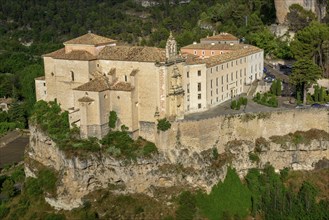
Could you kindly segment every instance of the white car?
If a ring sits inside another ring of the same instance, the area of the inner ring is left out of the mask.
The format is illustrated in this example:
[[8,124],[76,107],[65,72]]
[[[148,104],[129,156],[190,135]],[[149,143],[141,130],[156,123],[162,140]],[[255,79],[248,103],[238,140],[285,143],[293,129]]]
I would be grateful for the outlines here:
[[328,102],[324,104],[324,106],[329,108],[329,102]]

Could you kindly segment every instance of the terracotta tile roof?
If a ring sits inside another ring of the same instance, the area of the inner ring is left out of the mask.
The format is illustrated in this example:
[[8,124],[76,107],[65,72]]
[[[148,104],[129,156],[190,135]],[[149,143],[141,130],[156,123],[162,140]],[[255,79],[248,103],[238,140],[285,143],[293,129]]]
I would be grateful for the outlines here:
[[232,44],[234,45],[226,44],[211,44],[203,43],[199,43],[197,44],[191,44],[181,48],[182,49],[196,49],[213,50],[237,50],[242,49],[247,45],[243,44]]
[[202,38],[201,41],[208,40],[214,41],[212,40],[219,41],[234,41],[238,40],[238,38],[231,34],[227,33],[220,33],[220,34],[212,36],[206,38]]
[[234,60],[259,52],[263,51],[263,50],[257,47],[249,45],[245,45],[242,49],[225,53],[207,58],[203,59],[193,55],[189,54],[185,54],[186,62],[186,64],[192,65],[195,64],[206,64],[207,67],[210,67],[215,66],[219,64],[225,63],[229,61]]
[[45,57],[51,57],[55,59],[59,59],[74,60],[85,60],[87,61],[96,59],[96,56],[95,56],[90,53],[86,51],[80,50],[73,50],[70,52],[69,53],[65,53],[65,48],[61,48],[63,49],[60,49],[51,53],[43,55]]
[[80,102],[92,102],[95,100],[87,96],[85,96],[77,100]]
[[147,62],[162,62],[166,61],[165,49],[158,48],[152,47],[129,46],[107,46],[99,53],[98,57],[99,59],[108,60],[132,61]]
[[124,82],[119,82],[117,83],[112,86],[111,85],[111,90],[126,91],[130,91],[134,89],[130,83]]
[[36,78],[34,79],[36,80],[45,80],[45,76],[41,76]]
[[76,88],[73,90],[86,91],[100,92],[110,89],[110,84],[106,78],[104,77],[98,77],[100,78],[96,78]]
[[115,40],[101,36],[92,33],[88,33],[86,34],[81,36],[70,40],[65,42],[64,41],[64,45],[70,44],[95,45],[95,46],[104,45],[117,42]]
[[12,98],[0,98],[0,103],[3,103],[10,104],[14,102],[14,99]]

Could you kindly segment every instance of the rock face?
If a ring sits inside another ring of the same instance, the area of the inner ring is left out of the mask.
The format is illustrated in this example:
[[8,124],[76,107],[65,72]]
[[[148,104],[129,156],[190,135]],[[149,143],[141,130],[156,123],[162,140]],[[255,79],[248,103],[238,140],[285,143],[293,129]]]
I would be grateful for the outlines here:
[[276,14],[277,20],[279,24],[283,24],[285,22],[286,16],[289,11],[289,7],[293,4],[297,4],[301,5],[304,9],[309,10],[310,10],[316,14],[318,18],[322,19],[325,15],[326,9],[326,3],[320,4],[318,0],[274,0],[275,2]]
[[[169,149],[161,149],[160,153],[150,158],[139,159],[135,162],[115,159],[104,153],[92,153],[85,158],[67,154],[57,148],[55,143],[36,127],[31,127],[30,145],[26,152],[28,157],[25,164],[26,176],[36,177],[37,169],[31,161],[36,161],[45,166],[55,169],[59,174],[59,180],[56,197],[46,197],[46,201],[55,208],[69,210],[81,205],[83,197],[94,190],[111,186],[119,187],[118,193],[144,193],[152,196],[155,189],[161,187],[181,186],[191,188],[200,188],[209,192],[212,186],[224,178],[228,165],[235,167],[240,176],[245,175],[250,168],[261,168],[269,161],[277,170],[285,167],[308,170],[313,169],[318,161],[329,158],[329,134],[323,130],[324,137],[308,141],[307,144],[299,142],[280,141],[280,136],[276,136],[276,142],[270,138],[249,138],[230,140],[221,146],[207,145],[201,151],[185,145],[177,138],[174,146]],[[254,159],[250,158],[253,153]],[[290,130],[286,130],[287,135]],[[252,120],[260,120],[256,118]]]

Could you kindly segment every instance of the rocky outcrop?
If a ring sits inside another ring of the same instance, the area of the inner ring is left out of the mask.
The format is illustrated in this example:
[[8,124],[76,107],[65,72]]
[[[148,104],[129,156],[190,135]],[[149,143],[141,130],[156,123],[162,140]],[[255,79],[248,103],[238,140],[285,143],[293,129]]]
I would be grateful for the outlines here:
[[293,4],[298,4],[300,5],[307,10],[310,10],[316,14],[318,18],[322,18],[325,16],[326,8],[326,4],[325,0],[323,4],[319,3],[321,1],[315,0],[275,0],[276,15],[278,23],[281,24],[285,23],[286,16],[289,11],[289,7]]
[[[225,177],[227,165],[233,165],[241,176],[246,174],[248,169],[256,167],[262,168],[268,161],[277,169],[287,168],[312,170],[318,161],[329,158],[329,141],[327,137],[300,143],[285,141],[274,141],[270,138],[239,140],[228,141],[223,148],[224,152],[219,152],[213,145],[205,146],[202,151],[197,151],[191,147],[182,145],[178,137],[174,148],[163,150],[151,158],[141,158],[136,161],[119,160],[111,157],[104,152],[100,153],[91,153],[84,157],[68,154],[58,149],[55,143],[36,127],[32,126],[31,130],[30,145],[26,152],[28,159],[25,164],[26,175],[34,178],[37,171],[32,161],[36,161],[48,167],[55,169],[59,175],[56,197],[47,196],[46,201],[56,208],[69,210],[82,204],[84,196],[97,189],[102,188],[114,187],[118,193],[144,193],[152,196],[155,188],[179,186],[191,188],[199,188],[209,191],[213,185]],[[277,136],[275,140],[281,140]],[[329,136],[325,131],[324,134]]]

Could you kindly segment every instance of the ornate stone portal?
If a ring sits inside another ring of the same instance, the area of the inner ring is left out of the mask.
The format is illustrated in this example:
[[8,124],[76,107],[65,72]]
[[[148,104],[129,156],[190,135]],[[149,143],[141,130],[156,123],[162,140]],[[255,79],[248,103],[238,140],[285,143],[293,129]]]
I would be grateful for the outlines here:
[[184,110],[183,105],[184,91],[182,85],[182,77],[176,64],[175,64],[172,72],[170,78],[170,87],[169,91],[170,101],[170,112],[172,116],[176,116],[177,119],[183,119],[184,117]]

